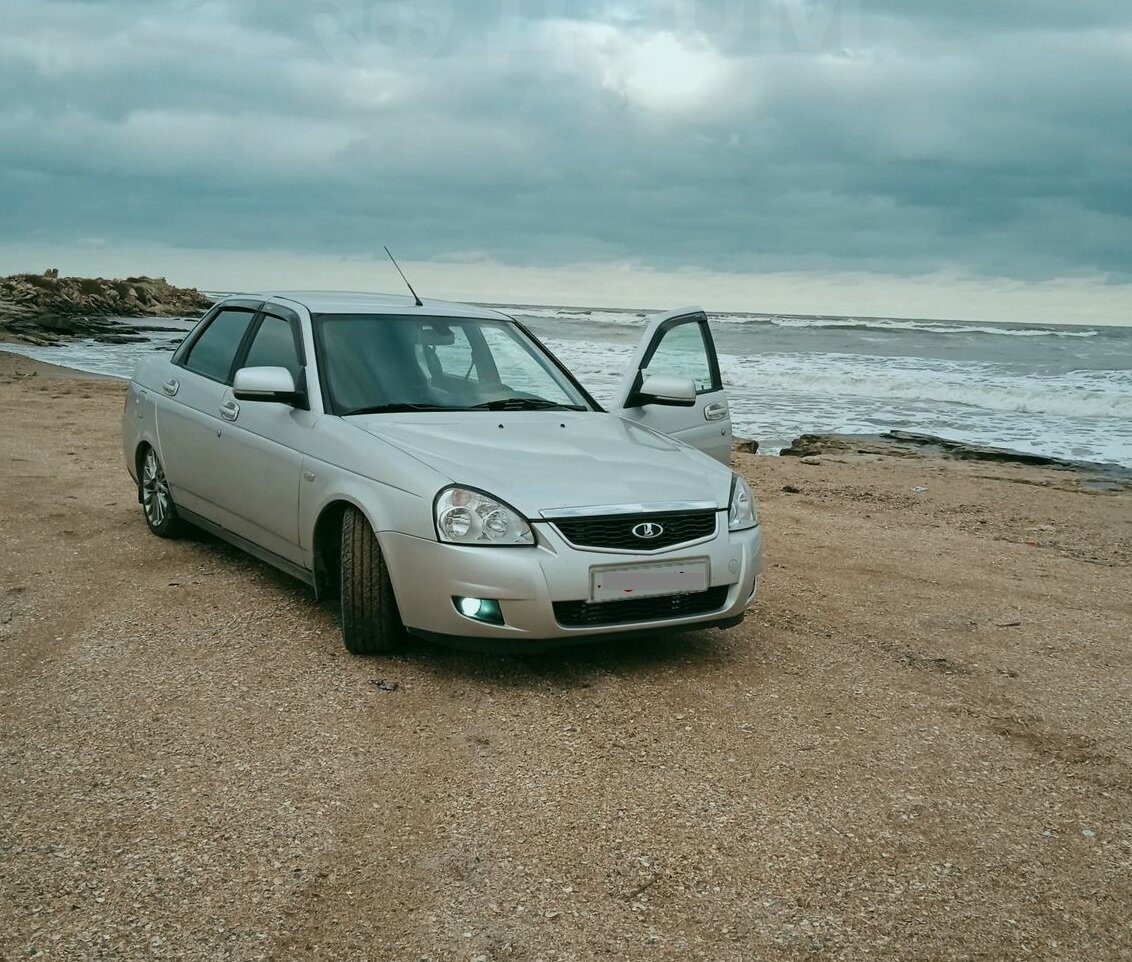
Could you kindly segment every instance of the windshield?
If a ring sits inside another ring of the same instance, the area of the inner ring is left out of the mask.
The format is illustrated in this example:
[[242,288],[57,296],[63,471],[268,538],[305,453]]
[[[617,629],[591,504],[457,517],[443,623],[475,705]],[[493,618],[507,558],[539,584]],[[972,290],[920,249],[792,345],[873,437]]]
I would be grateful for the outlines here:
[[367,413],[443,410],[590,410],[587,401],[547,356],[515,323],[475,318],[408,317],[384,315],[320,315],[315,317],[322,375],[334,413],[344,416]]

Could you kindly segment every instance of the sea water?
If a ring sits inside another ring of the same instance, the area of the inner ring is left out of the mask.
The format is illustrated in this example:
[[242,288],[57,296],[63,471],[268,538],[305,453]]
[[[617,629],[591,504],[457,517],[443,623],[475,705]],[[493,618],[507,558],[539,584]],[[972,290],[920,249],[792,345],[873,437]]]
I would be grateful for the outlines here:
[[[710,316],[724,382],[731,400],[735,435],[758,439],[765,450],[775,453],[800,434],[817,432],[872,433],[900,429],[1076,460],[1108,461],[1132,466],[1132,327],[947,323],[932,321],[714,313]],[[601,401],[611,399],[644,323],[644,312],[542,308],[512,308],[570,367]]]
[[[710,315],[736,436],[759,439],[765,451],[776,452],[800,434],[815,432],[876,433],[896,428],[1064,458],[1132,464],[1132,327],[1000,324],[730,313]],[[526,323],[601,401],[611,401],[646,322],[647,311],[512,306],[498,308]],[[191,328],[193,321],[144,319],[141,324],[166,328],[144,343],[116,345],[82,341],[55,347],[4,346],[41,360],[125,378],[141,358],[173,347]]]

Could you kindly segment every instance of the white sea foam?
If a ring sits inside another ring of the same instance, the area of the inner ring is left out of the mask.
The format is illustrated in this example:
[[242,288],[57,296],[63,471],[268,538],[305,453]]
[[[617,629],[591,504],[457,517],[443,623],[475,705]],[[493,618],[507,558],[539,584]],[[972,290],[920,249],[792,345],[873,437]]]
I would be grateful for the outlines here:
[[[895,331],[907,331],[931,334],[983,334],[995,336],[1024,337],[1090,338],[1098,336],[1099,332],[1092,330],[1056,330],[1047,328],[997,327],[939,322],[890,319],[825,318],[784,316],[761,317],[749,315],[745,316],[731,316],[740,322],[765,321],[776,327],[799,328],[830,328]],[[721,322],[731,320],[727,317],[720,317]]]
[[183,330],[174,337],[168,338],[152,334],[153,341],[131,344],[111,345],[87,339],[58,346],[43,346],[16,344],[3,344],[4,350],[20,354],[47,363],[63,366],[90,373],[125,379],[130,377],[139,362],[159,351],[171,351],[184,334]]
[[1081,371],[1055,375],[1018,374],[1001,365],[951,362],[918,358],[882,358],[854,355],[824,354],[795,354],[754,357],[723,356],[720,361],[731,385],[763,394],[774,393],[914,401],[920,404],[938,402],[968,406],[986,411],[1106,418],[1132,418],[1132,371]]

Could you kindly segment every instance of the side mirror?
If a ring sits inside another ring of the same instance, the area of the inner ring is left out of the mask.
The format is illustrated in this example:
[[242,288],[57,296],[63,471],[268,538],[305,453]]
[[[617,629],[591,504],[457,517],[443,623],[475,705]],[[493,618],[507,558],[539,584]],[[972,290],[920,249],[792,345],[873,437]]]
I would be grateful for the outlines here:
[[673,375],[659,375],[646,376],[637,394],[637,401],[640,406],[651,404],[680,407],[695,407],[697,394],[695,384],[692,380]]
[[236,374],[233,385],[233,392],[237,400],[255,402],[278,402],[292,404],[298,400],[298,394],[293,376],[287,369],[279,367],[253,367],[239,370]]

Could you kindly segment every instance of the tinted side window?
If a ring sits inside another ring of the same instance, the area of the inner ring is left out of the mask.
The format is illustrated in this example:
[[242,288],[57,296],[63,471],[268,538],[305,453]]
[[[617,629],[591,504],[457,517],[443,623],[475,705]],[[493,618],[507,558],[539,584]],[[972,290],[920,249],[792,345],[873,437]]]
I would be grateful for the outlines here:
[[252,313],[239,310],[226,310],[219,313],[195,342],[184,362],[186,369],[226,384],[239,347],[253,317]]
[[298,384],[300,372],[300,364],[291,324],[287,321],[271,315],[265,315],[253,340],[247,357],[244,363],[244,367],[281,367],[287,369]]
[[689,322],[678,325],[665,332],[645,370],[646,376],[657,374],[673,375],[694,380],[698,394],[720,390],[721,385],[715,383],[701,323]]

